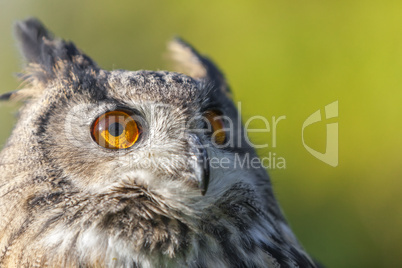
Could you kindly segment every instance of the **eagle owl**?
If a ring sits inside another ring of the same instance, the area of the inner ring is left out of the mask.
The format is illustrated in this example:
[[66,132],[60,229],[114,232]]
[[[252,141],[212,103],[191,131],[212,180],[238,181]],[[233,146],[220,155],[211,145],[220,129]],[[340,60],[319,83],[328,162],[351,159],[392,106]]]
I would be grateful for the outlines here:
[[0,98],[4,100],[23,100],[24,104],[19,113],[19,119],[0,156],[0,267],[260,267],[313,267],[317,266],[300,245],[288,225],[274,197],[268,175],[262,166],[235,164],[257,156],[255,150],[248,144],[245,130],[230,95],[228,84],[217,67],[183,40],[176,39],[168,45],[182,72],[150,71],[103,70],[72,43],[56,38],[37,20],[31,18],[16,24],[15,34],[27,64],[21,76],[25,86],[19,90],[4,94]]

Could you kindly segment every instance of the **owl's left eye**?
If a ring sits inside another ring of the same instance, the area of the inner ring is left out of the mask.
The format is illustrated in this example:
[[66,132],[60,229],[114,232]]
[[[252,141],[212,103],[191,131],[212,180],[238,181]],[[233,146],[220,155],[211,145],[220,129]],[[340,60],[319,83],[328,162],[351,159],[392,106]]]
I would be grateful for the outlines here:
[[92,137],[96,143],[103,147],[110,149],[124,149],[129,148],[134,145],[137,141],[139,137],[141,129],[138,123],[134,119],[131,114],[125,111],[120,111],[116,110],[107,112],[97,118],[93,124],[91,128],[91,133]]
[[218,110],[209,110],[204,113],[205,117],[208,121],[211,127],[211,136],[214,142],[218,145],[222,145],[225,143],[226,139],[225,125],[223,119],[223,113]]

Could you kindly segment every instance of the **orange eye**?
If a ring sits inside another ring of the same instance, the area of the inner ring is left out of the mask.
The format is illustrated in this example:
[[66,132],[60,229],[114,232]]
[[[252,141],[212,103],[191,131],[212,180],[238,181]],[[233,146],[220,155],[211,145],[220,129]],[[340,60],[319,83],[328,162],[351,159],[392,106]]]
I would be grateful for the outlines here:
[[102,115],[96,119],[91,128],[92,139],[101,146],[110,149],[123,149],[128,148],[135,144],[140,134],[140,130],[137,123],[130,114],[124,111],[109,111]]
[[225,126],[222,118],[222,114],[220,111],[214,110],[209,110],[203,115],[206,117],[210,124],[212,128],[212,138],[215,143],[219,145],[225,144],[224,143],[226,139],[226,133],[224,129]]

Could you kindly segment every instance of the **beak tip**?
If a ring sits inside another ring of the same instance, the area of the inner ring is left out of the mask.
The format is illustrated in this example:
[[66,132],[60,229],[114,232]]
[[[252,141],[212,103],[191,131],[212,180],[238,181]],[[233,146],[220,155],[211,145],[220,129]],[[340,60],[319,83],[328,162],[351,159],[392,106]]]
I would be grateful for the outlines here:
[[194,161],[192,165],[193,165],[194,170],[197,175],[199,182],[199,187],[203,196],[206,194],[208,187],[209,183],[210,173],[209,160],[208,153],[205,147],[198,136],[194,134],[190,134],[190,144]]

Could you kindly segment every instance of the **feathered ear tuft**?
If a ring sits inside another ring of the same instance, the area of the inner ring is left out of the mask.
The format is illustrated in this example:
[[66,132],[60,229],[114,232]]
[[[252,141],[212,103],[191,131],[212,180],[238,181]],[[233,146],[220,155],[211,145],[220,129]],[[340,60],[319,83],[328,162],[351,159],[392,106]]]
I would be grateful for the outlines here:
[[185,73],[194,78],[207,81],[213,83],[213,85],[219,88],[227,94],[230,94],[230,90],[228,85],[223,74],[215,64],[211,60],[204,56],[200,54],[189,44],[182,39],[176,37],[168,44],[168,48],[174,61],[177,63],[179,71]]
[[46,60],[50,60],[50,58],[45,58],[47,53],[46,52],[45,40],[53,40],[53,38],[46,28],[43,25],[40,21],[34,18],[30,18],[26,20],[15,23],[15,34],[20,46],[22,54],[29,63],[45,63]]
[[96,64],[87,56],[78,50],[73,43],[58,39],[53,38],[52,34],[48,31],[40,21],[34,18],[30,18],[24,21],[17,22],[15,26],[15,35],[21,49],[22,54],[28,63],[26,70],[25,80],[30,83],[42,87],[58,78],[65,78],[70,75],[72,70],[81,70],[89,67],[96,68]]

